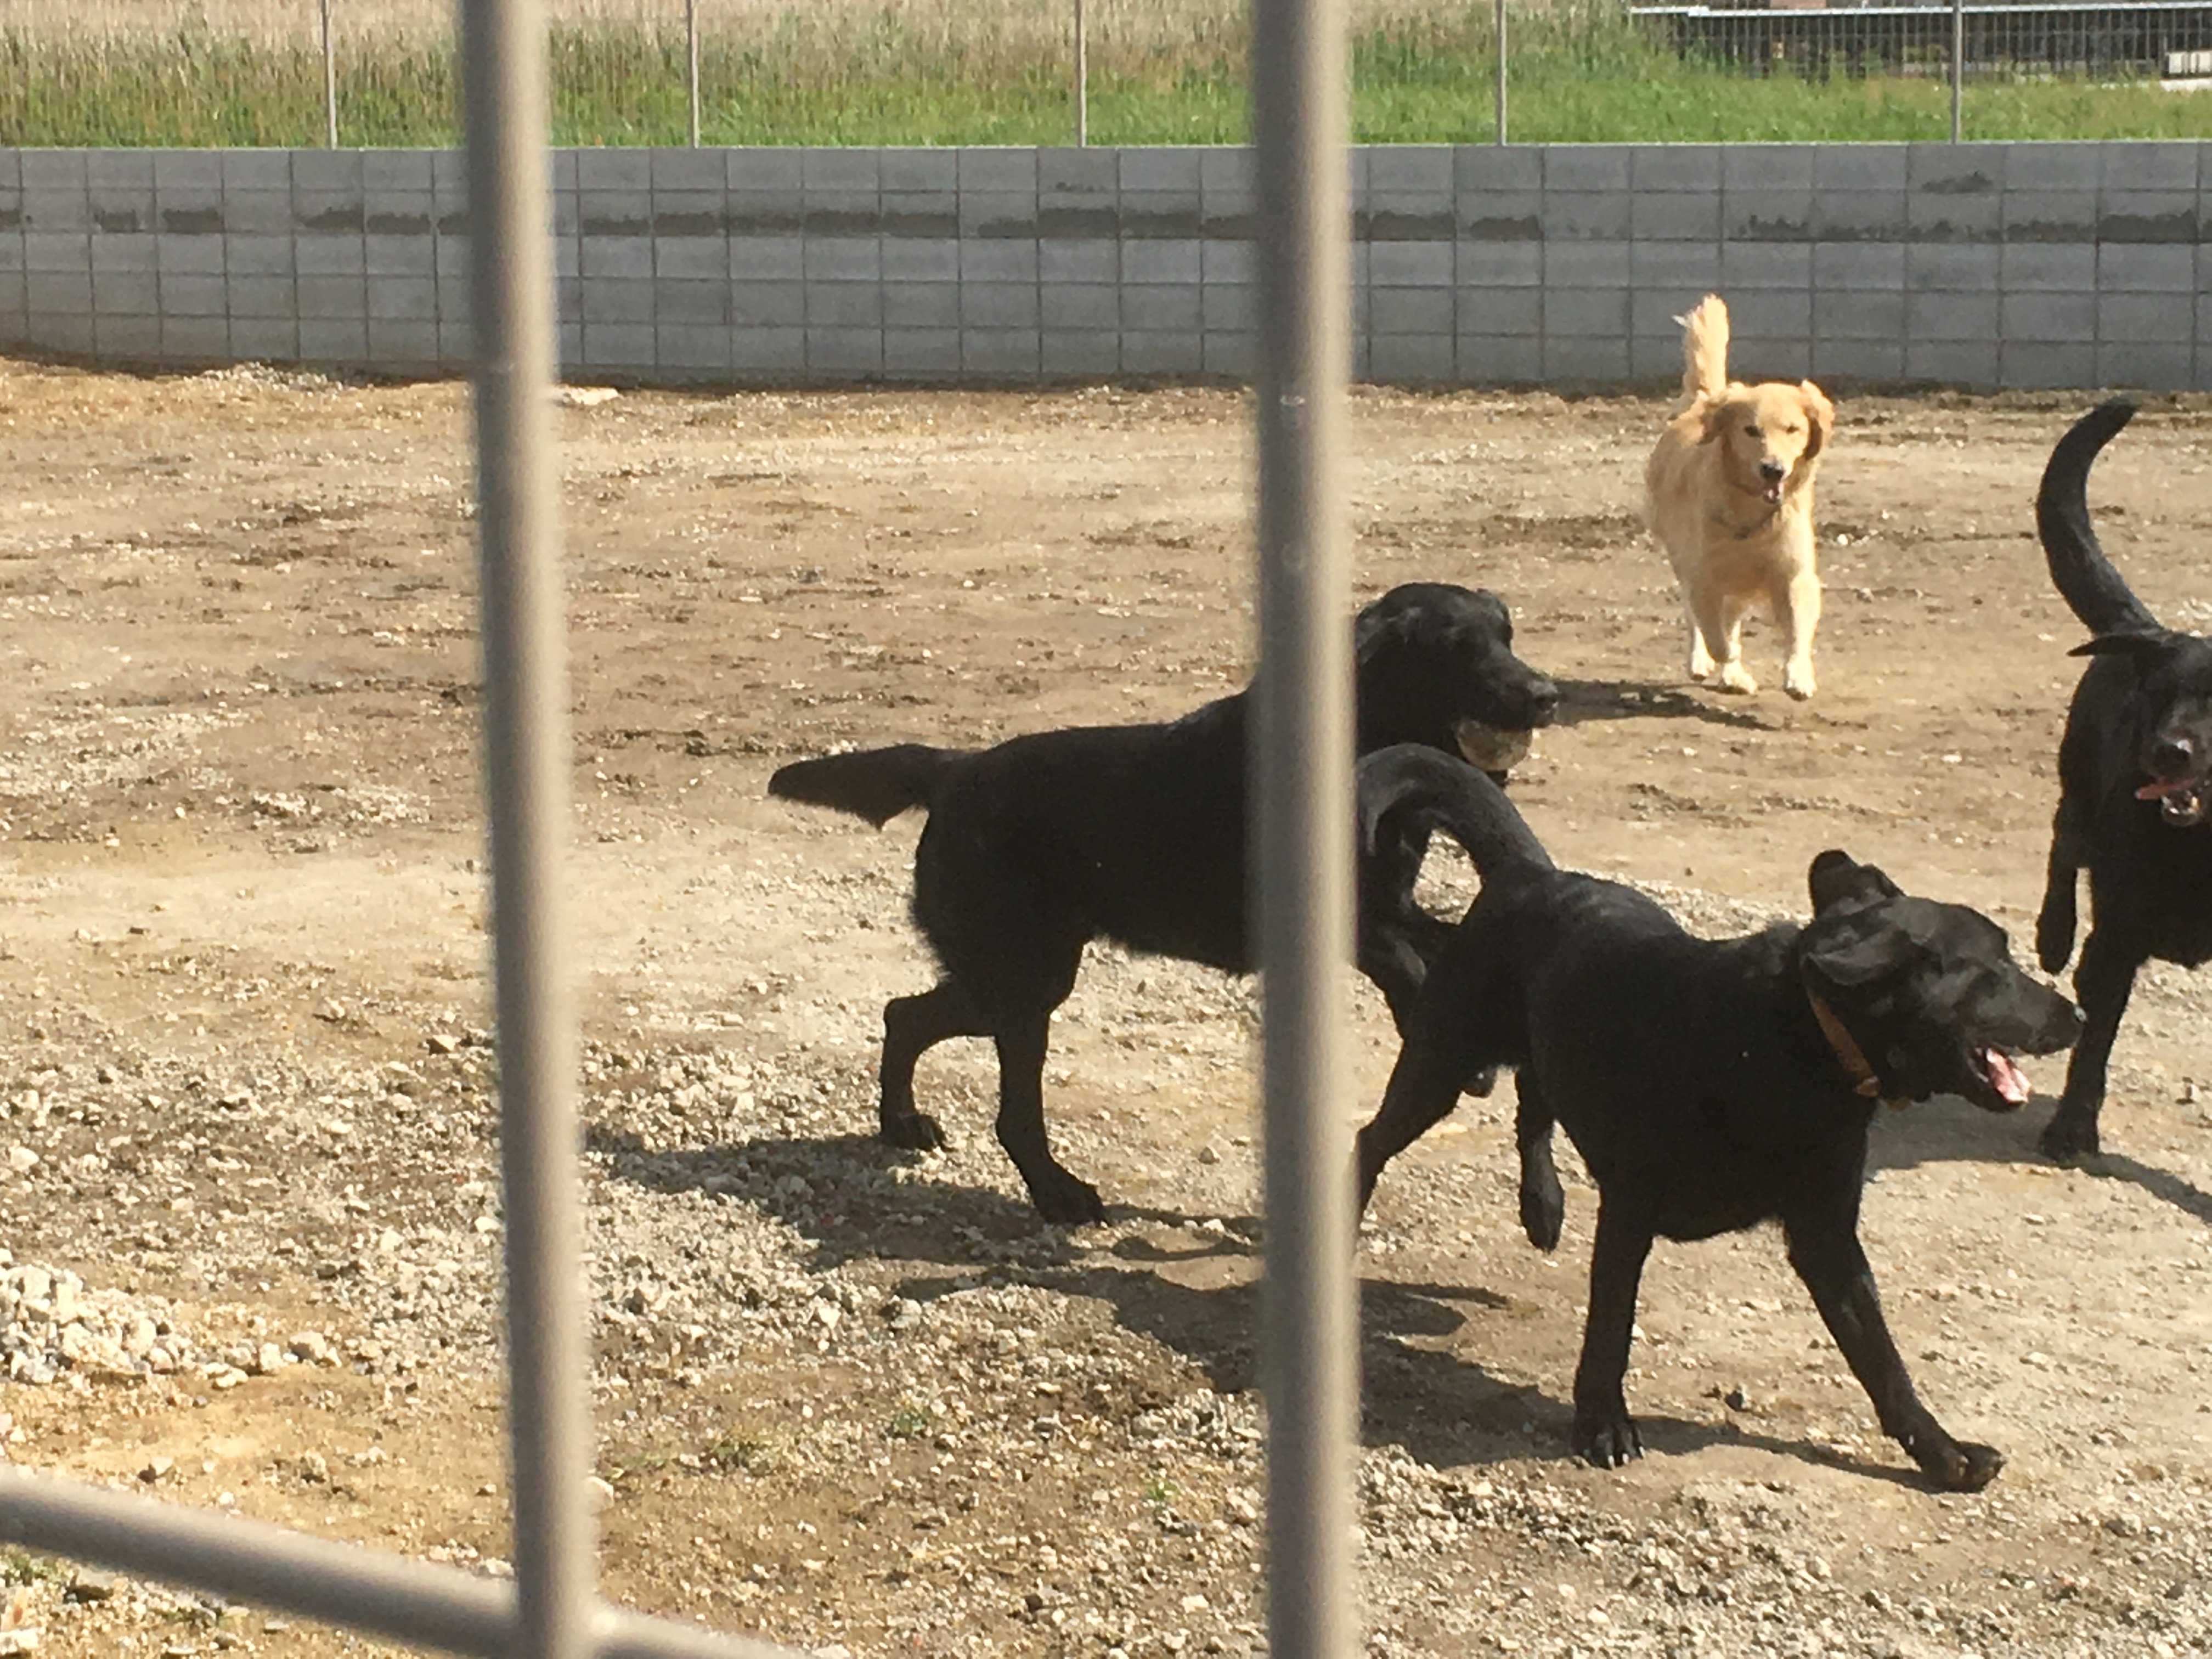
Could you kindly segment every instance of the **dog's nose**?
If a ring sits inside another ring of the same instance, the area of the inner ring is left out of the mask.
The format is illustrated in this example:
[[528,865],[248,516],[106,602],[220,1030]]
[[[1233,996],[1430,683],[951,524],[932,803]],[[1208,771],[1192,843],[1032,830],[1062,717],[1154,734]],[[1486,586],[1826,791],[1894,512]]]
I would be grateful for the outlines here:
[[1778,462],[1771,460],[1763,460],[1759,465],[1759,471],[1763,479],[1769,483],[1778,482],[1784,477],[1787,469]]
[[1553,717],[1561,697],[1556,684],[1546,679],[1538,681],[1529,692],[1529,702],[1534,725],[1540,725],[1547,723]]
[[2163,778],[2170,780],[2187,775],[2196,757],[2194,744],[2188,738],[2164,738],[2154,745],[2150,757],[2152,766]]

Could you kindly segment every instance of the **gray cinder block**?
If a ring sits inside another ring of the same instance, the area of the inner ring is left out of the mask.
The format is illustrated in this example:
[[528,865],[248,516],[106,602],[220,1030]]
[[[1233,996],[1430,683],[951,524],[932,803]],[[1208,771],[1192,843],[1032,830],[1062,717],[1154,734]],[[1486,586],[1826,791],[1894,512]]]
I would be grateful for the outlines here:
[[1503,335],[1460,333],[1455,339],[1455,371],[1461,380],[1478,383],[1530,383],[1540,378],[1542,368],[1542,342],[1537,336],[1517,333]]
[[1121,324],[1125,331],[1178,335],[1201,331],[1203,325],[1202,289],[1196,284],[1177,285],[1158,284],[1145,286],[1124,286],[1121,296]]
[[1042,337],[1040,368],[1042,374],[1058,377],[1111,376],[1121,371],[1119,333],[1113,331],[1068,330],[1047,331]]
[[1039,243],[1033,240],[970,240],[960,244],[960,275],[963,282],[989,284],[1023,283],[1034,286],[1039,276]]
[[1892,380],[1903,378],[1905,369],[1903,340],[1893,335],[1888,337],[1816,337],[1812,344],[1810,374],[1823,380]]
[[583,365],[594,369],[635,371],[650,369],[654,364],[654,333],[650,323],[595,323],[586,319],[583,325]]
[[732,326],[741,329],[795,328],[805,324],[806,286],[798,280],[776,282],[738,282],[731,283],[728,295],[729,319]]
[[960,332],[956,327],[885,328],[883,337],[883,371],[888,378],[950,379],[959,374],[962,366]]
[[731,331],[732,366],[733,373],[761,376],[790,374],[805,369],[805,331],[794,327],[736,327]]
[[1125,331],[1120,338],[1122,372],[1140,374],[1180,374],[1203,371],[1204,355],[1202,334],[1198,331]]
[[1907,296],[1905,334],[1908,345],[1923,341],[1996,343],[2001,337],[2002,297],[1993,285],[1976,291],[1914,291]]
[[1572,380],[1614,380],[1626,378],[1630,373],[1628,341],[1625,335],[1595,336],[1559,331],[1548,325],[1542,342],[1541,379]]
[[[1428,288],[1395,288],[1377,285],[1371,296],[1369,330],[1379,343],[1383,337],[1420,336],[1449,339],[1455,328],[1455,292],[1449,285]],[[1443,378],[1433,364],[1426,379]]]
[[823,373],[836,378],[864,378],[881,374],[884,336],[880,328],[810,326],[805,331],[805,363],[810,373]]
[[[1904,337],[1905,295],[1900,287],[1852,289],[1816,289],[1812,296],[1813,337],[1817,343],[1842,341],[1901,343]],[[1816,345],[1815,362],[1822,356]]]
[[652,319],[660,327],[708,327],[726,331],[730,320],[730,285],[725,282],[661,279],[653,285]]
[[[883,289],[883,320],[886,330],[957,330],[960,324],[961,289],[957,282],[923,282],[920,283],[886,283]],[[1065,295],[1070,290],[1047,289],[1045,298],[1057,293]]]
[[2092,291],[2074,292],[2048,291],[2007,292],[2002,298],[2000,318],[2001,339],[2008,345],[2032,343],[2063,343],[2094,342],[2096,337],[2097,296]]
[[1109,283],[1046,283],[1039,291],[1041,325],[1048,331],[1113,331],[1120,327],[1121,290]]
[[233,317],[230,320],[229,340],[232,354],[240,361],[281,362],[295,361],[299,356],[299,325],[295,317]]
[[179,315],[166,310],[161,319],[161,350],[164,359],[184,363],[219,362],[228,359],[230,354],[228,320],[223,315]]
[[380,276],[372,273],[366,280],[368,315],[371,319],[404,319],[434,322],[436,315],[436,285],[434,278],[424,276]]
[[663,324],[657,325],[655,331],[656,367],[681,375],[700,377],[727,372],[732,367],[730,333],[725,326]]
[[1376,382],[1386,384],[1432,384],[1449,378],[1455,355],[1454,336],[1448,331],[1432,334],[1376,334],[1370,341],[1368,375]]
[[[816,331],[879,331],[883,325],[883,287],[876,283],[809,283],[805,291],[806,324],[811,338]],[[810,347],[809,364],[815,361]]]
[[2032,342],[2007,338],[2000,345],[2000,384],[2011,388],[2082,388],[2096,384],[2095,346],[2087,343]]
[[1905,341],[1905,378],[1976,388],[1993,387],[1999,383],[2000,347],[1996,338],[1930,339],[1913,337]]
[[2194,360],[2187,336],[2171,341],[2101,343],[2097,350],[2095,380],[2101,386],[2166,391],[2187,389],[2195,385]]

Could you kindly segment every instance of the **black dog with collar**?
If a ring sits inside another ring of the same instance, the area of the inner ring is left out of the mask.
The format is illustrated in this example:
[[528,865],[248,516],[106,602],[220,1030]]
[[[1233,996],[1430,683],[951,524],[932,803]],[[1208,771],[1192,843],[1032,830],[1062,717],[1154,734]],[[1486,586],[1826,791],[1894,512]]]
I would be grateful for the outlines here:
[[2073,1042],[2081,1020],[2072,1004],[2014,966],[2004,932],[1978,911],[1905,895],[1879,870],[1832,849],[1811,862],[1812,921],[1718,942],[1692,938],[1652,900],[1614,882],[1558,870],[1502,793],[1477,771],[1436,752],[1397,748],[1369,758],[1360,775],[1362,830],[1394,833],[1412,819],[1460,840],[1482,873],[1482,892],[1427,974],[1379,1113],[1359,1133],[1358,1170],[1363,1206],[1387,1161],[1453,1109],[1461,1094],[1499,1065],[1517,1067],[1522,1221],[1531,1241],[1549,1250],[1559,1238],[1565,1204],[1551,1150],[1553,1123],[1565,1127],[1601,1191],[1584,1342],[1574,1385],[1576,1449],[1601,1468],[1620,1464],[1641,1451],[1623,1393],[1640,1274],[1655,1237],[1693,1240],[1779,1220],[1791,1261],[1889,1432],[1942,1489],[1978,1491],[2002,1468],[1999,1452],[1953,1438],[1920,1401],[1887,1327],[1856,1229],[1870,1126],[1877,1107],[1955,1093],[1990,1111],[2014,1109],[2029,1091],[2007,1051],[2051,1053]]
[[2136,413],[2133,404],[2113,399],[2083,416],[2054,447],[2036,503],[2038,526],[2053,580],[2077,617],[2096,635],[2070,654],[2091,656],[2070,705],[2059,752],[2060,793],[2037,933],[2039,958],[2047,972],[2063,969],[2075,944],[2078,872],[2087,868],[2094,915],[2074,981],[2087,1023],[2069,1066],[2059,1109],[2041,1138],[2045,1152],[2061,1160],[2096,1153],[2110,1054],[2140,965],[2154,957],[2193,967],[2212,959],[2212,836],[2204,830],[2212,791],[2212,639],[2165,629],[2134,594],[2101,551],[2086,507],[2086,477],[2096,455]]

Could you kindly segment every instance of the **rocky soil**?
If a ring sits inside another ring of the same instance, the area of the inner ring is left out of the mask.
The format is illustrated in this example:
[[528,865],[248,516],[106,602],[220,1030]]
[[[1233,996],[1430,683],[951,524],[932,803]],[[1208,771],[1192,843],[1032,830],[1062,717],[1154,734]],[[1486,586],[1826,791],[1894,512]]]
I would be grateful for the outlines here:
[[[1257,1220],[1250,984],[1100,948],[1056,1025],[1048,1103],[1060,1155],[1106,1191],[1110,1220],[1073,1232],[1037,1226],[988,1130],[994,1069],[980,1043],[937,1050],[920,1086],[956,1144],[917,1158],[871,1138],[879,1006],[929,975],[903,909],[915,824],[876,830],[761,798],[776,761],[844,741],[979,742],[1049,724],[1171,714],[1240,683],[1248,665],[1247,417],[1231,392],[1097,391],[1044,395],[630,396],[561,414],[574,635],[574,957],[585,1024],[586,1185],[604,1587],[629,1603],[836,1656],[1249,1654],[1261,1645],[1261,1408],[1251,1374]],[[353,385],[258,370],[148,380],[0,364],[0,644],[15,694],[0,711],[0,1443],[10,1460],[497,1573],[506,1570],[494,1061],[486,1012],[465,399],[454,386]],[[2099,1164],[2057,1170],[2033,1149],[2048,1101],[2003,1119],[1941,1101],[1882,1123],[1865,1233],[1902,1346],[1938,1415],[2011,1459],[1984,1495],[1933,1495],[1882,1437],[1770,1235],[1659,1249],[1647,1274],[1632,1394],[1649,1455],[1614,1474],[1570,1461],[1565,1440],[1594,1194],[1570,1176],[1567,1242],[1547,1258],[1518,1237],[1505,1091],[1464,1108],[1391,1170],[1363,1235],[1362,1623],[1375,1654],[2038,1656],[2212,1652],[2212,1031],[2198,975],[2156,967],[2130,1011]],[[2024,933],[2037,896],[2074,625],[2027,534],[2034,477],[2079,400],[1846,394],[1822,500],[1829,604],[1814,702],[1717,699],[1679,684],[1672,582],[1635,527],[1636,481],[1662,407],[1650,398],[1364,394],[1354,406],[1362,592],[1416,575],[1492,586],[1569,697],[1516,794],[1561,860],[1639,882],[1705,932],[1736,931],[1800,908],[1806,861],[1836,843]],[[0,1553],[0,1654],[337,1653],[349,1638],[304,1622],[13,1550]],[[2161,403],[2124,436],[2094,480],[2109,546],[2154,608],[2179,625],[2212,621],[2206,410]],[[1380,1002],[1358,991],[1358,1118],[1393,1054]],[[1438,904],[1472,890],[1440,858]]]

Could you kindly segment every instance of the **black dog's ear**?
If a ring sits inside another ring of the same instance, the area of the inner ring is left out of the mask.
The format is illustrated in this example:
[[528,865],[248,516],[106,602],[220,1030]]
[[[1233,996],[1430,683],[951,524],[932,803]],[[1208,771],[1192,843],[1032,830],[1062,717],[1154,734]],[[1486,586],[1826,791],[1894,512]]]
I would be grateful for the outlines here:
[[1895,971],[1909,959],[1911,946],[1896,932],[1885,929],[1869,933],[1863,933],[1808,948],[1801,958],[1801,971],[1813,989],[1866,986]]
[[2176,637],[2168,631],[2154,633],[2127,632],[2101,635],[2069,651],[2069,656],[2127,655],[2140,667],[2148,667],[2170,650]]
[[1388,594],[1361,611],[1355,620],[1354,667],[1365,667],[1376,653],[1389,645],[1410,639],[1413,631],[1415,611],[1412,606],[1393,602]]
[[1856,900],[1874,900],[1901,896],[1901,890],[1877,866],[1859,863],[1840,849],[1827,849],[1816,856],[1808,869],[1808,886],[1814,909],[1817,915],[1838,903]]

